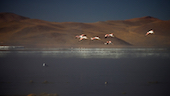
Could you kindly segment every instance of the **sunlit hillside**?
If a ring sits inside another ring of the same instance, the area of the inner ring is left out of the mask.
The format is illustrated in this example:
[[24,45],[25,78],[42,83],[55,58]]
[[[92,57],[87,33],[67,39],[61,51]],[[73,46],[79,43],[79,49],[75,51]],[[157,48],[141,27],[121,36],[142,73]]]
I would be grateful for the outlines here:
[[[126,46],[135,47],[165,47],[170,46],[170,21],[164,21],[148,16],[139,18],[135,18],[127,20],[113,21],[115,20],[106,21],[102,21],[91,23],[69,22],[51,22],[35,19],[31,19],[11,13],[0,13],[0,44],[3,45],[13,45],[29,47],[128,47]],[[79,39],[75,39],[75,35],[85,34],[89,38],[86,40],[79,41]],[[150,30],[151,29],[155,30],[155,34],[150,34],[147,36],[145,36],[146,32]],[[105,38],[104,35],[108,33],[114,33],[114,37]],[[95,36],[99,36],[102,40],[97,40],[91,41],[90,38]],[[114,44],[108,45],[104,45],[105,42],[110,40]]]

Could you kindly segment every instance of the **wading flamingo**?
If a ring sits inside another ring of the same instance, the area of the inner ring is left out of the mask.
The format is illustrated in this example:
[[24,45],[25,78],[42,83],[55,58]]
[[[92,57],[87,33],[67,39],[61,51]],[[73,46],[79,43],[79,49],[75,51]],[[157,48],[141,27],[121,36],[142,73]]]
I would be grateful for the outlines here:
[[109,33],[111,34],[105,34],[105,38],[110,37],[114,37],[113,33]]
[[79,40],[80,41],[84,39],[86,40],[89,39],[85,36],[81,36]]
[[105,45],[112,44],[112,42],[110,41],[106,41],[106,43],[104,43]]
[[154,32],[155,31],[151,30],[149,31],[144,35],[146,36],[150,34],[154,34]]
[[101,40],[100,37],[96,36],[97,37],[91,37],[91,40]]

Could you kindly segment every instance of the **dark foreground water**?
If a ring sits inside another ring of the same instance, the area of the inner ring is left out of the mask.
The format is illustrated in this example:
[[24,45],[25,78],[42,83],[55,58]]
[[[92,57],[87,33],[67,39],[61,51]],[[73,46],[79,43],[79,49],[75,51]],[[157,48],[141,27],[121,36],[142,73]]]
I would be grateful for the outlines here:
[[[56,93],[62,96],[170,96],[170,58],[170,53],[169,49],[163,48],[118,48],[108,49],[95,48],[91,49],[66,49],[30,50],[11,50],[13,51],[6,50],[0,51],[0,95],[27,95],[31,93],[39,94],[44,92],[49,93]],[[47,66],[41,66],[44,62]],[[106,81],[109,84],[105,84]]]

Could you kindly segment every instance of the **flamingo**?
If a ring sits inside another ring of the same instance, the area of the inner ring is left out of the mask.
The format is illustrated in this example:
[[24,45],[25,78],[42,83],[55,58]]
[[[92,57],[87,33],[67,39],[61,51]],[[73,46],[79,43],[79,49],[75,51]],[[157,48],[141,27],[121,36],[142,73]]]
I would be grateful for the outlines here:
[[84,34],[79,35],[75,36],[78,40],[79,39],[84,36],[87,36]]
[[100,37],[96,36],[97,37],[91,37],[91,40],[101,40]]
[[87,40],[88,38],[85,36],[81,36],[83,37],[80,37],[79,41],[83,40],[83,39]]
[[105,34],[105,38],[110,37],[114,37],[113,33],[109,33],[111,34]]
[[151,30],[149,31],[145,34],[146,36],[150,34],[154,34],[154,32],[155,31]]
[[46,65],[46,63],[43,63],[44,68]]
[[105,41],[107,42],[103,44],[107,45],[105,44],[109,45],[107,44],[112,44],[112,42],[110,41]]

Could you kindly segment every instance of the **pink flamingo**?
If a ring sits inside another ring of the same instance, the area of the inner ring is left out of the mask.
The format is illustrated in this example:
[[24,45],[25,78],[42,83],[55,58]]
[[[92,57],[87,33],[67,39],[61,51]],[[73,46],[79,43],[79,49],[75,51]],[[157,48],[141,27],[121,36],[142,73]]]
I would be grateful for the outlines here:
[[89,39],[85,36],[81,36],[79,40],[80,41],[84,39],[86,40]]
[[150,34],[154,34],[154,31],[152,29],[146,33],[145,36],[149,35]]
[[101,40],[100,37],[96,36],[97,37],[91,37],[91,40]]
[[112,42],[110,41],[106,41],[106,43],[104,43],[105,45],[112,44]]
[[87,36],[84,34],[79,35],[75,36],[78,40],[79,39],[84,36]]
[[110,37],[114,37],[113,33],[109,33],[111,34],[105,34],[105,38]]

